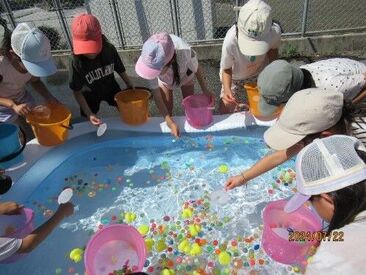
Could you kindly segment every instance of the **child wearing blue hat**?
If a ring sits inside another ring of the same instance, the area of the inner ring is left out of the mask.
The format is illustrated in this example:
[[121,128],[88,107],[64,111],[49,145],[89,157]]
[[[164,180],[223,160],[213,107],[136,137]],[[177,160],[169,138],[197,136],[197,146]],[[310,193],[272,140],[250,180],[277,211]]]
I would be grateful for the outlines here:
[[33,98],[30,93],[26,90],[26,85],[30,84],[34,90],[40,94],[46,101],[58,102],[56,98],[51,94],[40,78],[54,74],[57,71],[51,55],[51,49],[49,40],[40,30],[30,23],[20,23],[15,29],[12,34],[4,25],[0,25],[0,30],[2,35],[0,59],[0,122],[12,122],[16,120],[18,116],[24,116],[28,114],[35,103]]

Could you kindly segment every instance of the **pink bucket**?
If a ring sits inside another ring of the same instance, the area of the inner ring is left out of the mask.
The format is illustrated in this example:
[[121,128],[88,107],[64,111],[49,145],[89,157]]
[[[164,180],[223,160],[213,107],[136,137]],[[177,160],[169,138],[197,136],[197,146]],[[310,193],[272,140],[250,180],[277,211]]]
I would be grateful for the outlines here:
[[[263,220],[264,226],[262,238],[262,246],[266,253],[275,261],[285,264],[297,264],[302,265],[308,253],[312,246],[316,246],[318,242],[315,237],[311,242],[312,237],[309,235],[316,232],[321,230],[321,224],[319,219],[315,213],[305,206],[300,207],[299,209],[291,213],[287,213],[284,211],[284,207],[287,202],[286,200],[280,200],[269,203],[265,208],[263,214]],[[296,235],[288,231],[297,232],[303,231],[309,236],[308,241],[304,241],[300,242],[295,240],[291,241],[290,240],[293,236],[296,240]]]
[[[22,208],[20,215],[0,215],[0,236],[3,237],[15,238],[22,239],[31,233],[34,229],[33,221],[34,217],[34,213],[32,209],[26,208]],[[28,254],[16,254],[0,262],[1,263],[10,263],[14,262],[18,260]]]
[[115,224],[103,228],[94,235],[92,237],[89,241],[86,247],[84,261],[86,272],[89,275],[106,274],[113,273],[113,271],[121,270],[125,264],[135,272],[142,271],[146,258],[146,249],[144,241],[139,232],[132,226],[124,224]]
[[212,114],[214,107],[214,102],[212,97],[204,94],[200,95],[192,95],[187,97],[183,100],[183,104],[185,111],[186,118],[188,122],[192,127],[197,128],[201,128],[211,124],[213,119]]

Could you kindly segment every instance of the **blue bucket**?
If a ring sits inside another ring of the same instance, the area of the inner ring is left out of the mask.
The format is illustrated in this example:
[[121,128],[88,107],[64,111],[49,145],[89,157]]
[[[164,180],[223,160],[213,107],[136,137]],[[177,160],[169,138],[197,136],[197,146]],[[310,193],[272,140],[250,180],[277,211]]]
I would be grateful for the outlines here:
[[[0,123],[0,168],[6,169],[22,161],[23,161],[23,157],[22,152],[25,146],[25,144],[22,145],[19,136],[20,128],[13,124]],[[25,139],[24,142],[25,143]]]

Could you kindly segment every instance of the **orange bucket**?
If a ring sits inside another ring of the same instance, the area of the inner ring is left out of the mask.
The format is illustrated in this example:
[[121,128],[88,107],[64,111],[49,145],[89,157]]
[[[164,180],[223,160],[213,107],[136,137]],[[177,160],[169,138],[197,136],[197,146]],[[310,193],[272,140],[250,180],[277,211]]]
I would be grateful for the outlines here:
[[71,114],[70,110],[65,106],[61,104],[49,104],[38,106],[31,111],[27,116],[27,122],[31,124],[33,132],[37,139],[40,144],[46,146],[52,146],[56,145],[61,144],[68,138],[68,130],[72,128],[72,126],[70,126]]
[[271,116],[263,116],[260,111],[259,108],[260,93],[259,92],[256,83],[248,83],[243,86],[246,90],[249,103],[249,109],[252,115],[256,117],[261,120],[271,120],[275,118],[280,114],[282,110],[282,106],[278,107],[275,113]]
[[115,96],[115,100],[117,103],[120,114],[121,120],[127,124],[133,125],[137,125],[142,124],[147,121],[148,117],[148,102],[150,95],[149,89],[141,88],[135,88],[135,90],[129,89],[122,91],[118,92]]

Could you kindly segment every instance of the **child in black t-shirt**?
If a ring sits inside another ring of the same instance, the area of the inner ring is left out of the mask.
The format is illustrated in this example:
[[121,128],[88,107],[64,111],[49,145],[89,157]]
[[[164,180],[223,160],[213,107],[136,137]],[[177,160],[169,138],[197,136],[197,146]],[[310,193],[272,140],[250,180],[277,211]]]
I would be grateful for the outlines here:
[[[98,19],[92,15],[83,14],[78,16],[73,20],[72,24],[73,56],[71,70],[70,88],[74,91],[74,95],[81,108],[81,114],[89,118],[90,122],[94,125],[98,125],[102,123],[101,119],[96,116],[100,106],[101,101],[106,101],[109,105],[116,106],[114,95],[121,90],[114,76],[114,71],[116,71],[124,81],[129,89],[134,87],[127,74],[124,66],[115,48],[106,38],[102,33]],[[86,91],[82,90],[84,85],[90,90]]]

